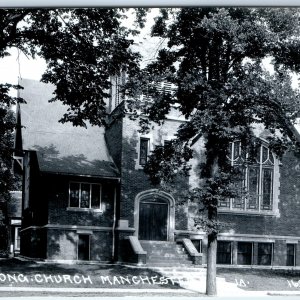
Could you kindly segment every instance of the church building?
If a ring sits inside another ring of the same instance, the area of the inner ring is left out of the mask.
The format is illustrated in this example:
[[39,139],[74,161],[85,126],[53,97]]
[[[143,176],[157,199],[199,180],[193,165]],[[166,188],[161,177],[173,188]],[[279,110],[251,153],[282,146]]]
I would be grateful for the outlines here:
[[[196,184],[201,160],[205,159],[203,148],[203,140],[199,139],[194,145],[195,154],[190,175],[179,181],[171,192],[167,192],[152,184],[143,169],[150,153],[157,146],[166,144],[175,137],[178,126],[187,121],[174,110],[168,116],[163,125],[157,125],[147,134],[140,133],[138,122],[122,112],[126,102],[114,90],[108,104],[111,117],[106,128],[87,126],[87,128],[75,127],[71,124],[58,122],[68,108],[60,102],[48,102],[54,90],[54,86],[35,81],[23,79],[19,84],[25,88],[19,94],[27,103],[18,105],[17,116],[19,124],[16,134],[16,147],[22,166],[23,183],[22,200],[22,221],[20,233],[20,256],[49,261],[63,261],[122,262],[152,266],[201,265],[206,263],[207,238],[205,232],[195,229],[194,218],[198,213],[196,205],[184,200],[185,191]],[[300,267],[300,159],[294,153],[288,152],[280,159],[270,151],[266,137],[268,133],[258,126],[255,133],[261,141],[255,161],[245,169],[245,184],[250,195],[250,199],[230,199],[219,203],[218,214],[220,221],[228,224],[218,237],[217,263],[221,265],[237,265],[281,267]],[[238,141],[232,144],[229,159],[232,164],[237,164],[245,158]],[[294,134],[300,140],[299,135],[295,130]]]

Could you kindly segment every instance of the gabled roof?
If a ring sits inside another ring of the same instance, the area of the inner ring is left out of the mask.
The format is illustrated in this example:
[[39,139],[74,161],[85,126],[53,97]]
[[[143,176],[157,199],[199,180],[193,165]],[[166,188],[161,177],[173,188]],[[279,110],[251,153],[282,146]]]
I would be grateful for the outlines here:
[[22,128],[22,144],[23,150],[32,151],[36,151],[40,170],[44,172],[103,177],[118,177],[119,173],[109,154],[104,135],[104,128],[101,128],[87,124],[87,128],[79,127],[75,127],[70,123],[63,124],[58,122],[68,108],[59,101],[48,103],[53,96],[54,86],[50,84],[47,84],[32,80],[23,79],[18,82],[24,89],[19,92],[21,97],[26,100],[26,104],[20,104],[21,125],[25,127]]

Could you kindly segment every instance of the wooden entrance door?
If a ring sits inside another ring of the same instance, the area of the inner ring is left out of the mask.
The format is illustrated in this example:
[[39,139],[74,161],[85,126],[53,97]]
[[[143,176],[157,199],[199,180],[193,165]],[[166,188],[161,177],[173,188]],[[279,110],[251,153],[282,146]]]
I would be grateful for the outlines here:
[[164,200],[152,201],[147,200],[140,202],[139,213],[139,240],[159,240],[163,241],[168,239],[168,212],[169,208],[168,204]]

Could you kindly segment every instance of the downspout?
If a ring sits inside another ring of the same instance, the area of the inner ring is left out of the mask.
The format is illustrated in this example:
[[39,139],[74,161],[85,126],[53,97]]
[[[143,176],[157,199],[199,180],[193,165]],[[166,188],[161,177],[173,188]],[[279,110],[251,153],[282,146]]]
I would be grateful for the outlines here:
[[113,241],[112,239],[112,259],[114,262],[115,256],[115,235],[116,219],[116,197],[117,191],[115,186],[114,193],[114,207],[113,220],[112,237]]

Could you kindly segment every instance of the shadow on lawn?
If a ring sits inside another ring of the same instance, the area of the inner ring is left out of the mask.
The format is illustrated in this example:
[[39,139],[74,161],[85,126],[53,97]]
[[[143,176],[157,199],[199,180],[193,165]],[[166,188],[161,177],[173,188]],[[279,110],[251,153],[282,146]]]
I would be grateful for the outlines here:
[[[150,281],[154,278],[159,281],[164,275],[151,269],[146,268],[128,267],[120,265],[116,265],[112,264],[113,265],[85,265],[86,271],[93,274],[95,276],[108,276],[112,277],[116,276],[117,277],[119,276],[132,278],[134,276],[143,278],[148,277]],[[174,281],[170,280],[168,284],[157,284],[151,286],[153,287],[159,288],[178,289],[182,289],[175,277]]]
[[[13,257],[12,259],[0,260],[0,273],[5,274],[24,274],[27,276],[33,276],[37,274],[53,275],[55,276],[68,274],[66,275],[74,276],[80,274],[86,277],[90,276],[96,285],[104,287],[126,288],[130,287],[135,288],[155,288],[182,289],[176,281],[169,280],[161,282],[160,278],[164,277],[161,274],[150,269],[137,268],[110,264],[105,265],[73,264],[40,263],[33,261],[22,261]],[[120,277],[129,278],[130,283],[127,283],[119,285],[114,282],[115,277],[120,278]],[[140,282],[138,285],[134,282],[133,277]],[[149,278],[149,281],[144,281],[140,278],[145,278]],[[102,277],[109,278],[103,282]],[[155,283],[153,283],[152,278],[154,278]]]
[[6,273],[4,272],[11,273],[17,273],[26,274],[37,273],[37,272],[45,274],[65,274],[74,275],[79,273],[80,269],[77,268],[72,265],[48,264],[44,264],[38,263],[34,261],[22,261],[18,259],[14,258],[10,259],[0,261],[0,269],[1,273]]

